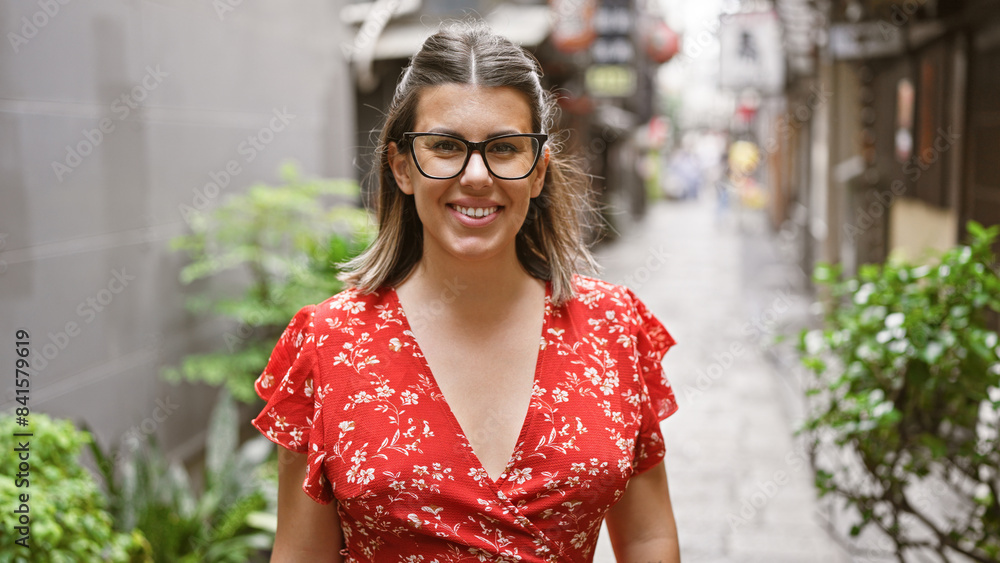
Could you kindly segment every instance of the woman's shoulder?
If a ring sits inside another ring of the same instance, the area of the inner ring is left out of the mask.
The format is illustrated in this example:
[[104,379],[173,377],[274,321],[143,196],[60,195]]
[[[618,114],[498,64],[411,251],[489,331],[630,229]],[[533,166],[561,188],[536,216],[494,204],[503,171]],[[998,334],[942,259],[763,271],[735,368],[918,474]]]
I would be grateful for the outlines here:
[[385,299],[387,293],[390,289],[383,287],[367,293],[358,287],[348,286],[338,293],[315,305],[317,311],[340,311],[349,314],[356,314],[368,310],[368,306],[376,304]]
[[626,286],[612,283],[604,280],[580,274],[575,274],[573,279],[574,285],[574,296],[568,303],[572,306],[583,307],[590,310],[617,310],[630,311],[634,310],[639,299],[633,291]]
[[[296,316],[293,323],[301,317],[307,317],[307,321],[313,333],[328,334],[346,326],[355,327],[364,324],[376,318],[385,307],[389,289],[381,288],[371,292],[367,292],[355,287],[346,287],[345,289],[321,302],[303,307]],[[349,333],[355,332],[350,329]]]
[[659,319],[655,316],[646,304],[631,288],[586,276],[576,275],[574,279],[576,294],[569,304],[571,317],[575,323],[584,323],[596,329],[604,326],[610,333],[633,334],[637,352],[657,364],[669,348],[675,344],[675,340]]

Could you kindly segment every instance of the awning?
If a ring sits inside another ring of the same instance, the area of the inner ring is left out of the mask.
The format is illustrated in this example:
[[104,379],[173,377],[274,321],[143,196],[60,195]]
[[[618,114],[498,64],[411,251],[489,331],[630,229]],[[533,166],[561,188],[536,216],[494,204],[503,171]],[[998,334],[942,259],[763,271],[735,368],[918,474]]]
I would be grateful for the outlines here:
[[775,8],[783,24],[785,52],[789,70],[793,74],[802,76],[814,74],[815,70],[814,57],[817,38],[821,33],[824,20],[821,14],[810,0],[775,0]]
[[[548,5],[517,5],[503,4],[487,15],[484,19],[493,30],[525,48],[535,47],[542,43],[551,31],[553,17]],[[408,58],[416,52],[427,38],[438,30],[439,22],[429,23],[419,20],[400,22],[390,22],[379,37],[374,50],[374,60]]]
[[[359,48],[344,52],[352,59],[358,84],[363,90],[373,89],[377,80],[372,71],[372,62],[379,60],[408,58],[417,52],[427,38],[438,30],[441,20],[430,20],[426,16],[386,22],[378,21],[379,5],[385,5],[381,13],[391,12],[400,4],[399,0],[381,0],[374,4],[371,14],[371,22],[366,21],[358,28],[353,44]],[[550,33],[553,22],[553,14],[547,5],[522,5],[502,4],[482,19],[497,33],[506,37],[516,44],[529,49],[540,45]],[[373,45],[371,39],[373,34],[378,34]]]

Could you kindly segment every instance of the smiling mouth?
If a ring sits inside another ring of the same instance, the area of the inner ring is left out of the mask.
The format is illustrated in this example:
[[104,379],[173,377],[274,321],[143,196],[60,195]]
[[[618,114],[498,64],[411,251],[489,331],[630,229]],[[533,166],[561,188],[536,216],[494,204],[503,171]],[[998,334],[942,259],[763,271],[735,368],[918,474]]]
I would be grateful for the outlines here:
[[497,212],[502,206],[497,206],[482,208],[466,207],[449,204],[449,206],[466,216],[473,218],[480,218],[487,217]]

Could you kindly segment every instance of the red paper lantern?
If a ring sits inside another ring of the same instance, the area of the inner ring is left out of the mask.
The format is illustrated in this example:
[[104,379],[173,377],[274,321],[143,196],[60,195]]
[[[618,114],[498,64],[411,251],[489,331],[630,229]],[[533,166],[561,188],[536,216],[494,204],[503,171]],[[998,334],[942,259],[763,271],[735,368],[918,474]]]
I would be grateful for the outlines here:
[[594,26],[594,18],[597,8],[597,0],[549,0],[549,6],[554,18],[553,29],[551,35],[553,45],[558,50],[565,53],[575,53],[588,49],[597,36]]
[[654,62],[661,63],[666,63],[679,52],[680,44],[680,36],[674,31],[662,20],[656,20],[649,23],[644,39],[646,53]]

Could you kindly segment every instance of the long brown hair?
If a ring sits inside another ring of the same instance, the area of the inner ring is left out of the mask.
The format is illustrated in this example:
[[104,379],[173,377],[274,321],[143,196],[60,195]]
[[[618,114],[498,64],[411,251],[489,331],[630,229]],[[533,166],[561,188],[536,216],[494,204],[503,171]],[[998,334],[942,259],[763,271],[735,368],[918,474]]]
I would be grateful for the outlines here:
[[344,264],[340,279],[366,292],[371,292],[384,285],[394,286],[406,278],[422,257],[423,229],[412,196],[401,192],[391,171],[387,148],[390,142],[400,143],[403,133],[414,127],[419,96],[425,88],[443,84],[472,84],[487,87],[510,87],[524,94],[530,107],[533,132],[550,134],[548,145],[550,157],[541,194],[531,200],[525,221],[516,237],[516,253],[522,266],[535,278],[552,281],[552,299],[558,306],[574,296],[572,276],[582,269],[596,270],[597,266],[586,244],[585,223],[596,218],[589,188],[589,179],[577,161],[561,153],[560,137],[551,133],[557,117],[556,97],[542,88],[540,64],[530,53],[489,29],[484,23],[461,23],[449,25],[427,39],[406,68],[398,82],[376,150],[378,189],[375,202],[378,230],[375,240],[364,253]]

